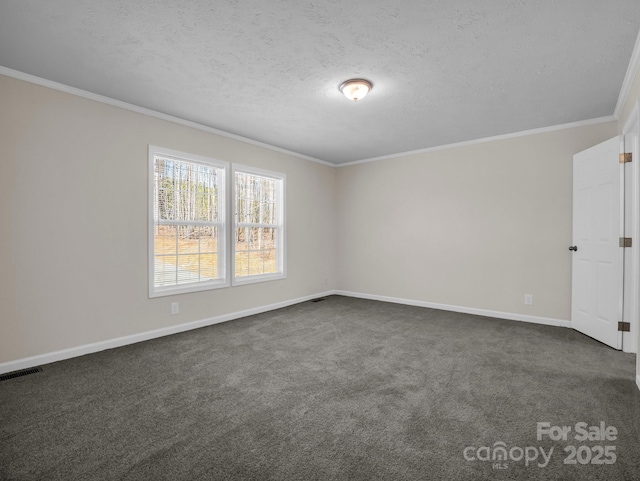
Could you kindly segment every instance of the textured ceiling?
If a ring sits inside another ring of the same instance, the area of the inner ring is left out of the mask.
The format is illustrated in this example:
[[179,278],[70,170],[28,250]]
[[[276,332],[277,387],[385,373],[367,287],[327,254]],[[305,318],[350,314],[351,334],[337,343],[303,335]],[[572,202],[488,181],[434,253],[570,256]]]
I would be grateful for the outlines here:
[[[640,25],[640,0],[323,0],[166,0],[1,0],[0,5],[0,65],[43,78],[195,122],[329,162],[341,163],[605,116],[613,114]],[[375,86],[368,97],[355,104],[342,97],[337,86],[350,77],[367,77]]]

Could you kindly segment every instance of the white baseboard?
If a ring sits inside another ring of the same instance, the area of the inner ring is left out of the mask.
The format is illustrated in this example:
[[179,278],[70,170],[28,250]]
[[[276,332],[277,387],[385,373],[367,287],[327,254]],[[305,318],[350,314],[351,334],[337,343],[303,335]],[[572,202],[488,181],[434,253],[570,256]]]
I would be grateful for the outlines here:
[[[304,302],[315,298],[336,295],[381,301],[484,316],[540,324],[563,327],[571,327],[570,321],[480,309],[457,306],[407,299],[337,290],[333,290],[267,305],[168,327],[71,348],[7,362],[0,364],[0,374],[42,365],[84,355],[170,335],[273,310]],[[640,388],[640,376],[638,382]]]
[[571,328],[571,322],[566,320],[533,316],[521,314],[510,313],[473,308],[449,305],[415,300],[368,294],[337,290],[332,293],[339,295],[367,299],[428,308],[464,313],[496,318],[526,322],[554,326]]
[[640,372],[638,375],[637,373],[636,379],[636,383],[639,390],[640,390]]
[[248,316],[286,307],[320,297],[324,297],[333,294],[333,290],[327,292],[311,295],[267,305],[186,323],[108,340],[66,349],[7,362],[0,364],[0,374],[29,368],[105,350],[119,347],[191,330]]

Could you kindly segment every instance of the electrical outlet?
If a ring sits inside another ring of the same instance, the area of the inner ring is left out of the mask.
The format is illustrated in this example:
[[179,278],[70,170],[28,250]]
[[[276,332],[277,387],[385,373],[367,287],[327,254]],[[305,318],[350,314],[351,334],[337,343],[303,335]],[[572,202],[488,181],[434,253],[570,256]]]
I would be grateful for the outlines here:
[[524,304],[527,305],[533,305],[533,294],[525,294],[524,299]]
[[172,302],[171,305],[171,314],[174,315],[179,313],[179,303],[177,302]]

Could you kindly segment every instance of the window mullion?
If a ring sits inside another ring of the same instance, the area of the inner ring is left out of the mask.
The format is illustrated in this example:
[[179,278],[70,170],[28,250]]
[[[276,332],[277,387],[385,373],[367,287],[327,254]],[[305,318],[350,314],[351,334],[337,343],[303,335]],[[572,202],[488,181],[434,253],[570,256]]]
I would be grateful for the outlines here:
[[208,227],[221,227],[225,223],[219,222],[199,221],[177,220],[160,220],[155,222],[157,225],[180,226],[196,226],[203,227],[201,226]]
[[236,227],[241,228],[249,227],[250,228],[277,228],[279,224],[275,224],[253,223],[248,223],[244,222],[242,223],[238,223],[237,222]]

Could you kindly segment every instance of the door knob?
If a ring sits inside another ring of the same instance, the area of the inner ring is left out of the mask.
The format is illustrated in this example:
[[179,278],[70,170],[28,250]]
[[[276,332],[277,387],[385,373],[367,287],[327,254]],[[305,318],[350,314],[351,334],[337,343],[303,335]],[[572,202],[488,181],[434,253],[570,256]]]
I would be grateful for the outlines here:
[[577,246],[570,246],[569,249],[571,251],[576,251],[578,250]]

